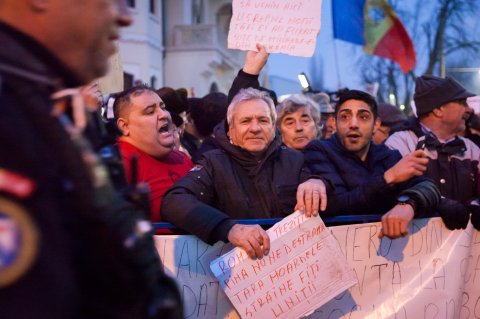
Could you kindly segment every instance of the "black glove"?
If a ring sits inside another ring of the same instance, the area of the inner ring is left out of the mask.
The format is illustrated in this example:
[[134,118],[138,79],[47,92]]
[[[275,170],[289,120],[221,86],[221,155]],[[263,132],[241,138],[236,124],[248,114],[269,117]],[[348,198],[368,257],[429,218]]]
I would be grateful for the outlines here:
[[467,206],[462,203],[458,201],[446,198],[442,198],[438,207],[438,210],[443,221],[446,227],[451,230],[458,229],[465,229],[469,222],[470,216]]
[[478,205],[471,205],[473,204],[469,205],[469,210],[471,214],[471,221],[473,225],[476,230],[480,230],[480,206]]

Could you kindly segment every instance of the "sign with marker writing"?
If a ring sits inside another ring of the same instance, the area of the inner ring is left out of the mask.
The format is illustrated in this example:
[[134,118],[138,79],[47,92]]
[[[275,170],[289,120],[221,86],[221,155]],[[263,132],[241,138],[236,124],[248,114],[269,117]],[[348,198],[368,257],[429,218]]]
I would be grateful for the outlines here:
[[[339,244],[340,248],[356,278],[356,284],[314,311],[306,318],[313,319],[333,318],[338,319],[389,318],[394,319],[425,319],[480,318],[480,232],[475,230],[471,224],[464,230],[449,231],[444,225],[441,218],[414,219],[409,226],[409,235],[403,238],[392,240],[385,238],[379,240],[380,223],[355,224],[329,227]],[[186,318],[220,318],[237,319],[244,315],[237,312],[208,266],[211,262],[231,250],[233,245],[220,242],[212,246],[206,244],[196,237],[191,235],[165,236],[154,236],[156,246],[167,274],[176,279],[183,297]],[[277,230],[276,235],[280,236],[296,224],[293,220],[289,225]],[[282,279],[280,267],[278,267],[278,276],[272,275],[273,280]],[[230,286],[241,285],[242,279],[237,283],[232,280]],[[286,284],[281,291],[288,291],[290,285]],[[266,263],[262,270],[267,269],[269,260],[264,258]],[[274,318],[273,311],[271,315],[262,318]],[[242,291],[238,298],[245,298]],[[254,286],[258,290],[260,284]]]
[[260,43],[266,46],[267,53],[285,53],[291,55],[298,56],[311,57],[315,51],[316,39],[320,29],[320,21],[322,0],[233,0],[232,6],[233,10],[228,37],[228,48],[232,49],[249,50],[256,51],[256,43]]
[[355,275],[348,265],[335,239],[319,217],[306,218],[304,214],[295,212],[282,220],[267,231],[271,241],[271,248],[269,254],[261,259],[250,259],[242,248],[236,248],[211,262],[210,268],[228,297],[242,318],[298,318],[313,311],[356,283]]

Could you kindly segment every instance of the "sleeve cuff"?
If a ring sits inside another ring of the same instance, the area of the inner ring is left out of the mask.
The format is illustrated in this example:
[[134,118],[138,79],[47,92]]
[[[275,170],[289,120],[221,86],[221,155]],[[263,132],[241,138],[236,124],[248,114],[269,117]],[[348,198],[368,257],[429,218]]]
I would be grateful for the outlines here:
[[240,77],[249,78],[253,80],[257,80],[259,77],[259,75],[251,74],[244,72],[243,69],[240,69],[238,73],[239,78]]
[[219,241],[228,242],[228,234],[230,230],[237,222],[233,220],[229,219],[225,219],[216,226],[212,232],[211,238],[210,238],[209,242],[215,243]]

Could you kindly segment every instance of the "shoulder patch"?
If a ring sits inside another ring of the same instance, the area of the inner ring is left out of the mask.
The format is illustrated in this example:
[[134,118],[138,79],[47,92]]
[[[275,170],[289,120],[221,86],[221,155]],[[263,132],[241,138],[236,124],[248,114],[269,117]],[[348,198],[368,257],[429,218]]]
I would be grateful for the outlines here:
[[23,176],[4,169],[0,168],[0,190],[7,193],[19,198],[24,198],[28,197],[32,194],[36,187],[35,183],[31,180]]
[[0,197],[0,288],[4,287],[14,282],[24,275],[29,269],[36,258],[38,249],[38,232],[36,227],[25,209],[16,203],[3,197]]
[[201,165],[197,165],[199,164],[195,165],[191,170],[190,168],[190,172],[194,172],[199,171],[204,167]]

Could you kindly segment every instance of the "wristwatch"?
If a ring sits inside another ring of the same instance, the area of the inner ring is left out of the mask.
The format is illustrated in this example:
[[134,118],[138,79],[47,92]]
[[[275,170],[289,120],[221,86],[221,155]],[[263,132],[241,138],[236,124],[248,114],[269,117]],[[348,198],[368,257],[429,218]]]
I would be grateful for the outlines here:
[[412,207],[415,212],[416,207],[415,202],[410,196],[406,195],[401,195],[397,197],[397,204],[400,205],[408,205],[412,206]]

